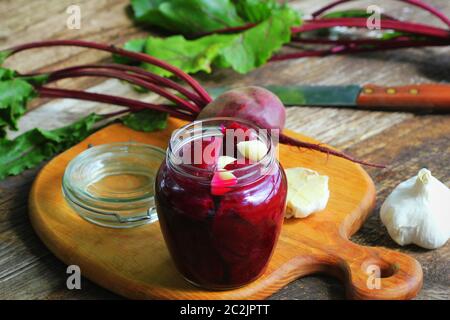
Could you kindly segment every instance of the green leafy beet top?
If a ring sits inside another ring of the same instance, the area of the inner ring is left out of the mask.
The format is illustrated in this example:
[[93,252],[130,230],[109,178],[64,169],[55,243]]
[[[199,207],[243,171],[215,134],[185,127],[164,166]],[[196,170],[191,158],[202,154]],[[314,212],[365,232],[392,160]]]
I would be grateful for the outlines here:
[[[151,36],[145,39],[135,39],[126,43],[124,48],[132,51],[143,52],[167,62],[189,73],[205,72],[210,73],[213,67],[222,68],[231,68],[240,73],[246,73],[266,63],[274,53],[291,40],[291,27],[300,24],[300,18],[296,12],[287,6],[278,4],[275,0],[245,0],[241,1],[219,0],[212,1],[204,0],[172,0],[168,1],[154,0],[131,0],[135,20],[139,23],[164,29],[173,33],[180,34],[163,38]],[[227,28],[239,27],[256,23],[257,25],[249,29],[230,34],[208,34],[208,33]],[[156,67],[144,64],[143,67],[162,76],[170,76],[169,72]],[[192,39],[184,36],[201,35],[206,33],[206,35]],[[117,62],[131,63],[118,57]]]

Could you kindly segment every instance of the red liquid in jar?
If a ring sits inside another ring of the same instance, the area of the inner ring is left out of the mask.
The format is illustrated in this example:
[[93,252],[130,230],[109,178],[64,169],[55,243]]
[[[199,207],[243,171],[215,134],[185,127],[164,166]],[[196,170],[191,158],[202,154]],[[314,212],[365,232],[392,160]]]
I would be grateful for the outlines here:
[[[226,166],[226,170],[241,169],[233,171],[239,180],[238,184],[222,194],[212,194],[210,182],[215,170],[214,163],[199,163],[191,165],[180,164],[190,174],[183,174],[171,164],[166,162],[160,167],[156,182],[156,203],[160,225],[168,248],[177,268],[189,282],[210,289],[229,289],[244,285],[256,279],[264,272],[274,249],[283,221],[287,190],[285,173],[276,160],[271,162],[271,174],[258,174],[261,169],[247,161],[241,164],[233,163]],[[204,146],[217,142],[214,137],[201,138],[181,148],[181,153],[194,152],[193,144],[198,143]],[[211,152],[213,158],[225,152],[220,146]],[[248,180],[242,178],[249,173],[255,173]]]

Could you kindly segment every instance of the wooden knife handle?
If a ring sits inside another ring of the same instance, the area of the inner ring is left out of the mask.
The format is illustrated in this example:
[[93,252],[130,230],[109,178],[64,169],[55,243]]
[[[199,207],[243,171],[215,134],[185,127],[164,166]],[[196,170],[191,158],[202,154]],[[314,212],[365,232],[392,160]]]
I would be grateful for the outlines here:
[[363,86],[360,94],[357,100],[357,106],[370,109],[375,108],[379,109],[409,111],[436,112],[450,112],[450,85],[442,84],[423,84],[403,86],[386,87],[369,84]]

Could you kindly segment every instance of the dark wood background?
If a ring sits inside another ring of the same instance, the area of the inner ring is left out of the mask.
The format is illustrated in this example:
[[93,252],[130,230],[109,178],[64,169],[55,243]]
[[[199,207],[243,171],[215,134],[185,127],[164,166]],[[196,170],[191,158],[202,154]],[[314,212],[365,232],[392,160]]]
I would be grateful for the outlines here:
[[[417,299],[450,299],[450,245],[431,251],[412,246],[400,247],[391,240],[379,218],[379,207],[391,190],[401,181],[414,175],[423,167],[429,168],[436,177],[449,186],[450,180],[450,117],[446,115],[415,115],[407,113],[372,112],[343,109],[302,108],[289,108],[287,127],[343,149],[362,159],[391,164],[387,170],[367,169],[376,184],[378,197],[376,210],[363,227],[353,238],[355,242],[366,245],[383,246],[408,253],[420,261],[424,272],[424,286]],[[227,70],[218,71],[210,75],[202,75],[197,78],[207,86],[259,84],[357,84],[374,83],[382,85],[396,85],[426,82],[450,82],[450,49],[446,48],[412,49],[386,53],[377,53],[296,60],[268,64],[246,75],[239,75]],[[55,258],[38,239],[30,225],[27,214],[27,199],[30,188],[38,168],[0,182],[0,299],[112,299],[121,298],[83,278],[81,290],[70,291],[66,287],[66,266]],[[66,27],[67,7],[74,2],[67,0],[1,0],[0,5],[0,49],[26,42],[47,39],[82,39],[122,44],[128,39],[146,35],[148,31],[136,28],[127,16],[128,0],[76,1],[81,8],[81,30],[70,30]],[[22,71],[43,70],[107,59],[108,55],[94,51],[75,48],[58,48],[26,52],[9,59],[6,65]],[[21,132],[34,127],[53,128],[69,122],[94,110],[101,111],[112,107],[69,100],[50,102],[42,100],[32,105],[33,110],[20,123]],[[272,296],[273,299],[343,299],[345,294],[340,283],[329,277],[318,275],[299,279]],[[57,86],[73,88],[84,88],[116,94],[136,95],[130,88],[114,80],[78,79],[74,81],[60,81]],[[427,14],[392,0],[377,1],[386,12],[410,20],[440,23]],[[295,7],[305,13],[310,13],[330,0],[289,1]],[[450,16],[450,2],[446,0],[427,0],[433,4]],[[371,3],[367,1],[358,1],[360,7]],[[143,99],[154,100],[155,96],[149,95]]]

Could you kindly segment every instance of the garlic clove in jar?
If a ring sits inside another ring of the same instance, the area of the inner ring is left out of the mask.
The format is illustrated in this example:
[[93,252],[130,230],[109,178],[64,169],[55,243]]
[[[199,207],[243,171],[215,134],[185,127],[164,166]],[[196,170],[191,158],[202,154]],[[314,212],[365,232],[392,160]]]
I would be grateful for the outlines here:
[[268,149],[266,145],[261,141],[257,140],[252,140],[248,141],[244,141],[240,142],[237,144],[237,148],[240,154],[241,154],[246,158],[248,159],[256,162],[260,160],[268,153]]
[[217,163],[217,168],[220,170],[224,169],[227,165],[232,163],[237,160],[236,158],[229,156],[219,156]]
[[386,227],[391,238],[400,245],[415,244],[421,247],[429,249],[434,249],[443,246],[447,241],[450,236],[450,189],[441,182],[431,175],[430,171],[426,169],[421,169],[417,175],[399,184],[386,199],[381,208],[380,213],[381,220]]

